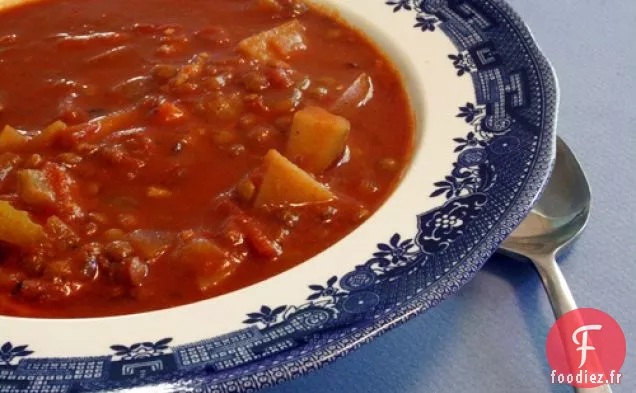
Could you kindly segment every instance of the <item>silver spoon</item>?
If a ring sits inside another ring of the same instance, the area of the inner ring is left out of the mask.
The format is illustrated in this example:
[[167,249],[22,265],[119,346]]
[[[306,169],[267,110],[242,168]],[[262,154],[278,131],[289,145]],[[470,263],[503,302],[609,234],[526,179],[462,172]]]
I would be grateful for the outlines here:
[[[557,319],[569,312],[577,308],[574,298],[559,266],[556,261],[557,255],[583,231],[589,219],[591,203],[591,191],[584,172],[574,155],[562,139],[558,138],[556,161],[552,176],[542,196],[531,213],[513,233],[506,239],[501,248],[506,252],[530,259],[539,273],[546,289],[555,315]],[[608,384],[592,389],[574,388],[577,393],[612,393]]]

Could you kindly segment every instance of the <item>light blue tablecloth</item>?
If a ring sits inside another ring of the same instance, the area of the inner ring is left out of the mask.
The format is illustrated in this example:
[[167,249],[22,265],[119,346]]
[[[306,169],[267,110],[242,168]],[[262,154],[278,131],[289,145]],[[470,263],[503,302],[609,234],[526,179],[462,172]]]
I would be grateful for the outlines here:
[[[628,355],[623,371],[623,383],[613,389],[619,393],[636,393],[636,251],[636,169],[636,0],[509,0],[530,26],[541,46],[553,63],[559,76],[561,91],[559,131],[582,161],[591,181],[594,198],[593,215],[589,228],[570,253],[562,259],[562,266],[580,306],[600,308],[618,320],[627,335]],[[572,392],[571,388],[549,385],[549,368],[545,355],[545,338],[554,321],[550,307],[538,277],[529,265],[495,257],[476,278],[457,295],[436,308],[365,346],[343,359],[301,379],[269,389],[265,393],[319,393],[336,392],[359,393],[448,393],[469,392],[508,393]]]

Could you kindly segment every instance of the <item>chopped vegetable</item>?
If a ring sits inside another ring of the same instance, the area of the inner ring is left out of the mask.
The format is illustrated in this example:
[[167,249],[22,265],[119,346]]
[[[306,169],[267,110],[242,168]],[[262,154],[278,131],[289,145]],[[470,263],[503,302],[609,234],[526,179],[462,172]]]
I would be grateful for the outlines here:
[[246,215],[237,218],[239,225],[245,233],[246,237],[250,244],[259,255],[268,258],[276,258],[282,254],[282,249],[278,243],[267,236],[254,219]]
[[83,159],[82,156],[79,155],[75,153],[68,152],[66,153],[62,153],[58,155],[58,160],[63,163],[67,164],[72,165],[80,163]]
[[0,186],[7,178],[22,160],[20,156],[14,153],[8,152],[0,154]]
[[119,281],[135,287],[139,287],[143,285],[149,273],[149,267],[145,262],[138,257],[134,256],[124,258],[121,262],[113,263],[112,269],[114,277]]
[[113,228],[113,229],[106,230],[103,235],[104,240],[109,241],[122,240],[126,239],[126,235],[125,232],[120,229]]
[[20,199],[29,205],[37,207],[53,206],[56,202],[56,195],[45,173],[42,170],[28,169],[17,171],[18,188],[18,192]]
[[301,167],[313,173],[321,173],[333,164],[343,154],[350,129],[350,122],[319,107],[308,107],[299,111],[294,115],[291,133],[287,145],[286,156],[290,157],[294,162],[298,162]]
[[74,230],[65,223],[57,216],[50,216],[46,222],[45,227],[48,237],[53,240],[54,243],[59,250],[66,250],[77,245],[80,241],[80,238]]
[[91,221],[99,224],[104,225],[108,224],[109,221],[107,216],[103,213],[95,212],[91,212],[87,214],[87,216]]
[[99,229],[99,227],[96,223],[92,222],[90,222],[85,225],[83,234],[84,233],[86,236],[90,236],[88,237],[95,235]]
[[275,91],[264,95],[264,104],[268,111],[273,114],[290,114],[300,106],[304,94],[298,89],[291,89],[293,90],[283,92]]
[[68,126],[63,122],[58,120],[54,122],[45,128],[39,135],[34,138],[34,142],[40,147],[46,147],[52,145],[55,140],[60,133],[66,130]]
[[136,101],[143,97],[150,92],[152,78],[148,76],[139,76],[127,79],[117,84],[110,89],[112,95],[118,95],[124,98],[128,101]]
[[8,202],[4,201],[0,201],[0,240],[10,244],[28,249],[42,240],[44,236],[44,230],[40,225],[32,221],[26,212],[16,209]]
[[74,179],[66,169],[59,165],[50,162],[44,165],[43,170],[56,196],[55,206],[58,213],[65,220],[70,221],[78,219],[84,216],[84,213],[77,202],[75,193],[77,185]]
[[126,269],[128,279],[132,285],[137,286],[141,286],[147,277],[149,273],[149,268],[147,264],[137,257],[131,257],[124,260],[124,265]]
[[147,189],[147,196],[153,198],[166,198],[171,196],[172,192],[166,188],[154,186],[152,186]]
[[264,161],[265,169],[264,177],[257,194],[254,205],[258,207],[271,204],[300,204],[322,202],[328,201],[334,199],[335,195],[310,175],[294,164],[275,150],[270,150],[265,157]]
[[154,77],[161,80],[168,80],[174,77],[178,74],[179,70],[177,66],[169,64],[159,64],[154,66],[151,72]]
[[259,60],[268,62],[269,61],[285,59],[297,52],[307,50],[306,39],[304,35],[305,28],[297,19],[291,21],[267,31],[262,32],[245,39],[238,44],[238,49],[245,54]]
[[345,90],[337,101],[330,108],[333,113],[348,113],[353,110],[364,106],[373,99],[375,91],[373,82],[369,74],[363,73]]
[[237,185],[236,190],[240,198],[246,202],[250,202],[253,198],[256,191],[256,187],[252,181],[252,180],[248,178],[243,178]]
[[104,249],[104,253],[106,257],[113,261],[117,262],[121,262],[126,258],[132,256],[134,252],[133,246],[128,241],[122,240],[116,240],[106,245]]
[[43,157],[39,154],[35,153],[36,154],[31,154],[27,160],[26,159],[25,165],[26,167],[37,168],[41,166],[44,162],[45,161]]
[[307,49],[306,40],[304,35],[305,27],[296,19],[270,31],[274,34],[269,41],[269,45],[270,50],[283,59],[289,58],[293,53],[306,50]]
[[258,221],[244,212],[241,208],[231,201],[225,200],[220,204],[219,208],[225,211],[229,216],[224,225],[225,229],[232,228],[237,228],[245,237],[256,252],[260,255],[267,258],[274,258],[279,256],[282,252],[280,245],[269,237],[265,232]]
[[297,88],[302,89],[303,85],[306,81],[310,81],[292,69],[285,63],[280,60],[269,65],[265,70],[268,80],[274,87],[286,89],[298,84]]
[[216,287],[232,275],[240,265],[241,260],[229,257],[211,273],[203,274],[197,277],[197,284],[201,292],[206,292]]
[[90,123],[96,124],[98,127],[94,134],[97,137],[103,137],[116,131],[124,129],[134,124],[141,114],[141,110],[138,108],[134,108],[123,111],[116,112],[91,120]]
[[193,79],[199,76],[203,71],[203,66],[205,63],[205,57],[197,55],[193,57],[193,58],[189,64],[186,64],[180,67],[176,75],[172,81],[172,85],[176,87],[183,85]]
[[26,135],[20,131],[8,125],[7,124],[0,134],[0,152],[13,151],[18,150],[24,147],[29,142],[30,138]]
[[51,279],[68,279],[73,278],[74,272],[71,260],[66,259],[62,260],[57,260],[47,263],[44,269],[44,277]]
[[227,258],[227,253],[217,245],[214,241],[201,237],[195,237],[188,240],[178,246],[175,251],[175,258],[181,263],[196,269],[204,271],[208,267],[214,267],[222,265]]
[[169,102],[162,102],[156,109],[155,114],[155,118],[158,123],[162,124],[166,124],[175,122],[183,119],[185,115],[182,109],[173,103]]
[[222,95],[214,98],[202,100],[199,106],[202,111],[211,119],[224,121],[237,119],[241,114],[243,110],[243,102],[239,95]]
[[243,75],[242,82],[246,89],[251,92],[256,93],[263,91],[269,88],[270,84],[269,80],[265,74],[261,72],[257,71],[250,71]]
[[150,260],[154,259],[160,256],[171,246],[175,239],[174,234],[165,231],[140,229],[134,231],[128,235],[128,238],[135,249],[144,258]]

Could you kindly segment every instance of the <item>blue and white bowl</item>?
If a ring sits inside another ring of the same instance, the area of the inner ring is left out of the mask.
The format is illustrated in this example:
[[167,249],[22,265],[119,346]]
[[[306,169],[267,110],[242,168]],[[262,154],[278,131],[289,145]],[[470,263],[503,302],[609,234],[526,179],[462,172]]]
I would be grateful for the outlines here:
[[385,205],[364,225],[336,245],[295,268],[259,284],[217,298],[164,311],[120,317],[77,320],[41,320],[0,317],[0,393],[76,392],[105,391],[133,388],[155,392],[249,392],[299,376],[340,357],[383,332],[438,304],[470,280],[509,233],[524,219],[547,181],[555,155],[555,123],[558,99],[554,73],[519,17],[502,0],[313,0],[319,4],[334,7],[348,22],[365,31],[401,69],[416,114],[417,136],[414,158],[399,187]]

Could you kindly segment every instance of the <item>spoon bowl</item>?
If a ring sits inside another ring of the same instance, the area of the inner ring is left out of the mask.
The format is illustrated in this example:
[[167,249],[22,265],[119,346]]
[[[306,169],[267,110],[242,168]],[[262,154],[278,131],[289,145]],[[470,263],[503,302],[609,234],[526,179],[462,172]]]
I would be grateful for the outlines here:
[[561,249],[571,243],[584,229],[589,219],[592,198],[589,184],[582,168],[572,152],[562,139],[558,138],[557,145],[556,163],[550,180],[542,196],[531,213],[516,230],[507,238],[502,247],[506,251],[526,256],[532,254],[558,253]]

